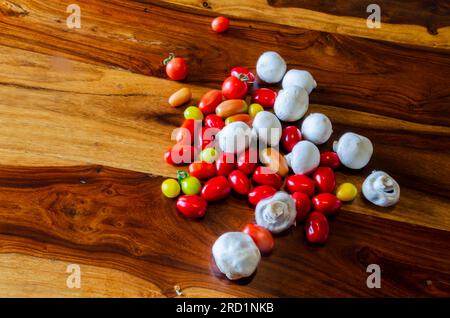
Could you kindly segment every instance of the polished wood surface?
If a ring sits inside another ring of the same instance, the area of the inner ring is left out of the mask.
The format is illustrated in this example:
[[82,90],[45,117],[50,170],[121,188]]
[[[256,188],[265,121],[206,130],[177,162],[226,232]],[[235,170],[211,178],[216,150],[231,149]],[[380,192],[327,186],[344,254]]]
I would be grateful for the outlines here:
[[[308,25],[265,20],[245,13],[256,7],[268,14],[279,14],[297,21],[301,10],[313,10],[319,16],[333,13],[298,1],[293,9],[291,1],[248,1],[232,10],[231,1],[198,6],[194,1],[78,1],[82,11],[82,29],[70,30],[65,26],[66,4],[59,1],[0,1],[0,229],[0,296],[124,297],[174,297],[177,284],[185,297],[210,296],[450,296],[450,115],[449,55],[445,19],[432,17],[446,11],[425,13],[439,32],[419,34],[415,42],[369,36],[354,31],[326,33],[328,22]],[[176,213],[173,200],[164,199],[158,187],[165,176],[174,176],[177,169],[163,163],[162,154],[171,145],[170,132],[182,122],[182,110],[168,107],[167,98],[178,88],[188,85],[192,89],[194,103],[211,87],[218,88],[231,66],[244,65],[253,68],[257,58],[265,50],[278,50],[292,67],[308,69],[317,79],[318,87],[311,96],[310,112],[323,112],[332,120],[334,133],[325,149],[345,131],[359,132],[373,140],[375,151],[370,164],[361,171],[339,170],[338,182],[351,181],[360,187],[365,177],[374,169],[385,170],[398,180],[402,188],[401,202],[393,208],[384,209],[373,206],[359,195],[331,224],[331,238],[324,248],[306,244],[301,224],[277,238],[274,254],[263,258],[256,274],[251,279],[238,283],[229,282],[218,274],[211,259],[210,246],[222,232],[239,230],[254,218],[252,208],[239,197],[211,205],[205,218],[200,222],[187,220]],[[166,80],[161,62],[170,51],[189,59],[190,73],[185,84]],[[233,11],[231,29],[225,34],[214,34],[209,29],[210,18],[222,10]],[[81,264],[82,289],[68,289],[65,285],[67,264]],[[382,289],[368,289],[366,267],[373,262],[382,267]],[[336,12],[336,22],[344,27],[348,19],[362,19],[351,13]],[[400,29],[405,22],[392,18],[385,23]],[[428,36],[447,45],[436,45],[428,41]]]

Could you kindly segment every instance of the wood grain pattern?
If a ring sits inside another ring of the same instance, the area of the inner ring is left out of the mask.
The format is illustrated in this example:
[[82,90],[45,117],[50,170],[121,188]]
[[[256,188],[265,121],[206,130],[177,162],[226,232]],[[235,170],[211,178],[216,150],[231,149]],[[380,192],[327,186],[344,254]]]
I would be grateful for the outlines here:
[[[450,88],[447,84],[450,65],[447,52],[434,52],[386,43],[264,23],[255,23],[245,20],[233,22],[231,29],[226,35],[217,35],[209,30],[211,16],[200,16],[193,13],[173,10],[156,5],[132,2],[113,1],[109,2],[95,1],[80,1],[79,5],[83,8],[83,27],[78,30],[69,30],[65,23],[65,8],[56,0],[42,2],[21,0],[21,4],[31,13],[21,17],[1,16],[0,43],[4,45],[97,64],[117,67],[138,73],[160,77],[166,77],[161,62],[169,52],[188,58],[191,70],[188,79],[189,83],[203,86],[218,87],[231,68],[237,65],[244,65],[253,68],[260,54],[268,50],[278,51],[286,60],[291,68],[307,69],[313,74],[319,84],[318,88],[311,96],[311,102],[316,103],[370,112],[421,123],[450,125],[449,114]],[[162,32],[161,26],[167,26]]]
[[[253,210],[239,199],[229,199],[226,204],[213,204],[202,222],[188,220],[176,213],[173,200],[164,199],[159,191],[161,177],[97,166],[87,167],[41,168],[2,168],[0,176],[0,236],[2,253],[21,253],[73,262],[87,262],[92,266],[104,266],[129,273],[144,280],[150,280],[165,296],[174,296],[173,286],[213,289],[236,296],[387,296],[450,296],[450,265],[449,232],[437,230],[355,214],[345,209],[332,224],[330,242],[322,248],[306,245],[301,225],[277,238],[277,246],[273,254],[263,259],[254,278],[241,285],[229,282],[218,274],[211,260],[210,248],[217,236],[226,231],[238,230],[253,219]],[[383,269],[383,288],[376,290],[365,288],[366,265],[377,262]]]

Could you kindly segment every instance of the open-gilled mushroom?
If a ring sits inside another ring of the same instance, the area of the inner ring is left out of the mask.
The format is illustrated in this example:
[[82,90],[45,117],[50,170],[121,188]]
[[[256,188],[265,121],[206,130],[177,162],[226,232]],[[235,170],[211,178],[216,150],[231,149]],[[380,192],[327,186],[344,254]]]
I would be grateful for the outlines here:
[[274,104],[274,111],[276,115],[280,120],[288,122],[296,121],[303,117],[308,109],[309,103],[309,96],[307,92],[304,88],[296,86],[291,86],[279,91],[279,92]]
[[297,143],[289,154],[286,155],[285,158],[290,168],[291,167],[295,174],[306,174],[310,173],[318,167],[320,162],[320,152],[316,145],[309,141],[304,140]]
[[297,86],[305,88],[309,95],[317,86],[317,84],[313,77],[308,71],[302,70],[293,69],[291,70],[290,70],[285,74],[282,83],[283,90],[284,89],[291,86]]
[[274,233],[279,233],[287,229],[293,225],[296,218],[296,209],[295,202],[289,194],[280,190],[272,196],[262,200],[256,205],[255,214],[256,223],[261,226],[266,228]]
[[278,145],[280,140],[282,131],[282,127],[280,122],[278,118],[272,113],[267,111],[262,111],[257,113],[252,123],[253,129],[256,133],[260,141],[261,141],[265,144],[270,146],[274,146]]
[[253,137],[252,131],[250,127],[246,123],[239,121],[233,122],[225,126],[217,135],[219,148],[224,152],[229,153],[239,153],[245,150],[249,145]]
[[306,117],[303,122],[301,127],[301,131],[303,138],[312,142],[317,145],[325,143],[330,137],[333,131],[331,122],[327,116],[321,113],[312,113]]
[[281,81],[285,73],[287,68],[286,63],[282,57],[278,53],[271,51],[267,51],[260,56],[257,62],[256,66],[256,70],[258,77],[262,80],[267,83],[277,83]]
[[333,144],[333,149],[337,154],[342,164],[347,167],[353,169],[360,169],[367,165],[373,153],[373,145],[369,139],[361,135],[352,132],[348,132],[340,137],[339,141],[335,141]]
[[400,195],[400,188],[398,183],[389,175],[383,171],[374,171],[364,180],[362,188],[362,192],[366,199],[376,205],[383,207],[388,207],[394,205],[399,201]]
[[259,249],[252,239],[248,234],[241,232],[227,232],[219,237],[215,242],[212,248],[212,251],[215,262],[220,271],[230,280],[234,280],[250,276],[256,269],[259,263],[261,256]]

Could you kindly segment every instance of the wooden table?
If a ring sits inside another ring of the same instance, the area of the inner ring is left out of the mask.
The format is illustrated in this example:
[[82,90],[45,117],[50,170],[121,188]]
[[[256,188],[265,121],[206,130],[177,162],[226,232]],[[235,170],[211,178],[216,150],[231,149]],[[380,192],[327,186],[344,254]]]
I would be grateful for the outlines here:
[[[378,1],[383,17],[381,30],[366,27],[366,1],[352,0],[344,8],[339,0],[320,7],[313,1],[269,0],[232,0],[108,1],[76,0],[81,9],[81,29],[68,29],[66,8],[72,1],[1,0],[0,11],[0,296],[77,297],[104,296],[176,296],[174,285],[179,285],[184,296],[450,296],[450,15],[446,1]],[[306,244],[301,224],[277,238],[274,254],[263,258],[255,276],[236,284],[216,274],[211,257],[211,245],[222,232],[239,230],[253,219],[253,210],[245,201],[235,198],[210,206],[206,218],[198,223],[177,215],[173,200],[165,199],[159,191],[162,178],[175,175],[176,168],[163,164],[162,154],[172,143],[169,133],[182,122],[182,110],[168,107],[167,98],[177,88],[188,85],[192,89],[195,103],[209,88],[218,88],[232,66],[241,65],[253,68],[260,53],[270,50],[278,51],[292,68],[309,69],[319,84],[311,96],[310,112],[323,112],[333,121],[333,141],[346,131],[361,133],[373,140],[375,151],[370,164],[361,171],[339,170],[337,182],[352,181],[359,187],[373,169],[385,170],[397,179],[402,188],[401,203],[390,209],[377,208],[359,196],[332,221],[330,240],[323,248]],[[161,61],[171,52],[189,59],[190,73],[186,83],[167,81]],[[223,13],[231,18],[231,29],[224,35],[209,31],[211,18]],[[366,287],[368,264],[380,264],[383,284],[379,290]],[[81,289],[66,287],[68,264],[79,264],[81,271]]]

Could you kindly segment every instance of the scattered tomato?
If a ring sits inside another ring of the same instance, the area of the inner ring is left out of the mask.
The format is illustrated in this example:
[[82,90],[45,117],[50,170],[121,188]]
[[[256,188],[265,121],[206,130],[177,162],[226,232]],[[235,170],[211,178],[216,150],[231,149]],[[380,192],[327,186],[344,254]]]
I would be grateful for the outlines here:
[[214,113],[217,106],[221,103],[223,98],[222,96],[222,92],[219,90],[211,90],[206,93],[203,96],[200,101],[198,105],[198,107],[202,112],[202,113],[206,115]]
[[248,109],[248,113],[253,119],[256,115],[256,114],[264,110],[264,109],[260,104],[254,103],[250,105]]
[[221,33],[226,31],[229,27],[229,19],[225,17],[221,16],[214,18],[213,21],[211,23],[211,27],[214,32]]
[[177,142],[177,143],[188,144],[190,145],[193,144],[195,136],[197,135],[200,130],[201,125],[201,121],[197,121],[193,119],[186,119],[181,126],[181,127],[176,130],[176,133],[175,138]]
[[203,187],[201,191],[201,197],[208,201],[216,201],[224,199],[230,195],[231,191],[231,186],[226,177],[222,176],[217,176],[207,181]]
[[275,242],[272,235],[270,231],[263,227],[255,224],[247,224],[242,231],[250,236],[253,240],[259,249],[261,253],[266,254],[270,253],[274,249]]
[[164,154],[164,158],[167,163],[173,165],[179,165],[188,164],[194,161],[198,155],[198,151],[194,147],[190,145],[183,144],[177,143]]
[[315,209],[316,210],[321,213],[327,216],[336,215],[339,211],[342,205],[341,201],[334,195],[329,193],[321,193],[312,198],[312,202]]
[[297,212],[296,219],[298,221],[302,221],[305,219],[309,212],[311,208],[311,200],[305,193],[299,192],[295,192],[291,195],[294,200],[296,207]]
[[228,176],[232,170],[233,171],[236,167],[236,162],[234,154],[228,153],[221,153],[218,158],[217,158],[215,163],[216,165],[217,175]]
[[204,120],[205,127],[210,128],[216,128],[220,130],[223,128],[224,128],[225,124],[222,118],[218,116],[215,114],[209,114],[211,115],[207,115]]
[[356,196],[358,191],[356,187],[356,186],[351,183],[344,183],[340,185],[339,185],[336,191],[336,196],[339,200],[344,201],[352,201]]
[[165,179],[161,185],[161,188],[162,192],[165,196],[169,198],[173,198],[177,197],[180,193],[180,186],[176,179]]
[[222,88],[222,92],[223,96],[227,99],[241,99],[245,97],[247,93],[248,89],[248,85],[247,85],[246,81],[243,80],[234,76],[229,76],[223,83]]
[[332,193],[334,190],[336,186],[336,181],[334,171],[329,167],[318,167],[314,173],[313,175],[313,179],[315,180],[317,186],[316,187],[320,193]]
[[280,189],[283,183],[283,181],[280,175],[266,167],[260,166],[255,169],[252,178],[254,182],[260,185],[267,185],[272,187],[276,189]]
[[203,161],[207,162],[212,163],[217,159],[218,155],[217,151],[215,148],[209,147],[211,148],[206,148],[200,152],[199,157],[200,160]]
[[340,160],[337,154],[337,153],[330,151],[325,151],[327,152],[322,152],[320,156],[320,166],[331,167],[329,168],[335,169],[339,168],[341,164]]
[[257,103],[264,107],[265,108],[273,107],[274,105],[277,94],[276,92],[268,88],[255,89],[252,95],[252,101],[253,103]]
[[249,148],[242,153],[238,156],[237,161],[237,165],[238,169],[248,175],[251,175],[257,167],[258,157],[257,151],[254,149],[250,150]]
[[216,168],[214,164],[202,161],[197,161],[199,162],[194,162],[190,164],[188,169],[190,175],[199,179],[200,180],[210,179],[216,175]]
[[249,71],[246,67],[238,66],[233,68],[232,68],[230,72],[230,76],[234,76],[238,78],[242,78],[244,75],[244,79],[246,79],[249,83],[253,83],[255,81],[255,77],[253,73]]
[[201,129],[201,133],[198,134],[198,143],[194,145],[201,148],[199,149],[203,150],[206,148],[215,146],[215,139],[217,134],[220,130],[216,128],[212,128],[202,127]]
[[315,182],[311,179],[305,175],[295,174],[297,175],[292,175],[287,178],[286,181],[286,189],[287,189],[289,193],[300,192],[304,193],[311,198],[314,194],[315,188]]
[[207,203],[204,199],[197,195],[183,195],[178,198],[176,205],[177,210],[181,213],[187,217],[192,218],[200,218],[204,216],[206,212],[207,207]]
[[183,178],[182,178],[180,182],[182,192],[187,195],[195,195],[199,193],[200,193],[201,188],[201,184],[198,178],[197,178],[193,176],[187,176]]
[[259,202],[260,201],[269,197],[273,196],[277,191],[276,189],[270,186],[265,185],[261,185],[254,188],[248,193],[248,199],[251,204],[256,206]]
[[180,57],[176,57],[172,52],[169,57],[165,59],[163,63],[166,67],[166,73],[170,79],[175,80],[181,80],[185,79],[188,73],[188,67],[185,59]]
[[281,143],[283,147],[283,149],[287,152],[291,152],[293,148],[298,142],[302,140],[302,137],[301,132],[299,128],[295,126],[287,126],[282,130]]
[[309,242],[318,244],[322,244],[326,242],[328,238],[329,234],[329,224],[327,218],[322,214],[318,212],[312,212],[308,217],[305,225],[306,237]]
[[203,114],[199,108],[195,106],[190,106],[185,109],[184,114],[185,119],[202,120],[203,120],[204,115]]
[[249,179],[246,174],[239,170],[233,170],[228,176],[228,180],[230,183],[233,190],[237,193],[242,195],[246,195],[250,191],[251,183]]

